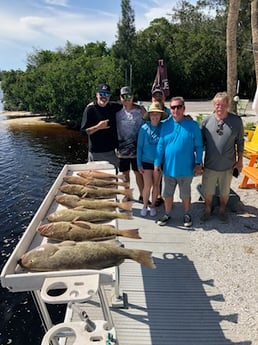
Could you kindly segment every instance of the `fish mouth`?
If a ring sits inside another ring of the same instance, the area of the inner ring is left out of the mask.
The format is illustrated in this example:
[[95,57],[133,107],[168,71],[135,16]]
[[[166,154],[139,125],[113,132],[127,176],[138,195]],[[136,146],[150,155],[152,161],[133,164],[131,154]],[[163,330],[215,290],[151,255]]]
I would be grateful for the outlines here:
[[20,258],[17,260],[17,264],[21,266],[22,267],[24,267],[22,263],[22,258]]

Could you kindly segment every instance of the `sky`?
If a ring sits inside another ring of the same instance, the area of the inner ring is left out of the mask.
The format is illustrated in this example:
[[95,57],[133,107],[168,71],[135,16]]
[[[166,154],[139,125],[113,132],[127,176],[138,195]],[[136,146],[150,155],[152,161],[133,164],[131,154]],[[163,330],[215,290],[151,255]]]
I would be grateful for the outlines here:
[[[37,50],[48,50],[55,51],[56,49],[65,47],[67,40],[74,44],[83,45],[90,42],[105,41],[109,47],[115,42],[117,31],[117,24],[121,16],[121,0],[8,0],[0,0],[0,70],[9,70],[26,69],[27,56]],[[135,26],[137,31],[148,27],[151,21],[156,18],[167,16],[177,4],[179,0],[131,0],[130,4],[135,14]],[[192,0],[188,2],[196,3],[196,1]]]

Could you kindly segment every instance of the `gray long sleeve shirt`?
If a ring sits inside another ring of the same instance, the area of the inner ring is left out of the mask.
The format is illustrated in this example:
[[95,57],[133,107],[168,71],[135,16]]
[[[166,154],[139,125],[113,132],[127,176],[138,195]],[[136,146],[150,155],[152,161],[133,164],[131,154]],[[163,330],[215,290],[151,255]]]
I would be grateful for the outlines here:
[[240,117],[229,112],[228,115],[221,123],[217,120],[214,114],[211,115],[204,119],[201,126],[205,150],[204,166],[209,169],[217,171],[224,171],[232,168],[236,161],[237,153],[243,153],[244,147],[244,130],[242,120]]

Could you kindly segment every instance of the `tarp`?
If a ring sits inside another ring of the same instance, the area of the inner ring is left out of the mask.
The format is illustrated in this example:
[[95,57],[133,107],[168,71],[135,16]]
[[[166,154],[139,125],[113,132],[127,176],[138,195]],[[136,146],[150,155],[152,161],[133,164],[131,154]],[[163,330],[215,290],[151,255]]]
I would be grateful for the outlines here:
[[167,68],[165,63],[162,58],[161,60],[158,60],[158,64],[156,76],[151,90],[152,91],[155,89],[162,89],[166,98],[170,95],[169,82],[168,84]]

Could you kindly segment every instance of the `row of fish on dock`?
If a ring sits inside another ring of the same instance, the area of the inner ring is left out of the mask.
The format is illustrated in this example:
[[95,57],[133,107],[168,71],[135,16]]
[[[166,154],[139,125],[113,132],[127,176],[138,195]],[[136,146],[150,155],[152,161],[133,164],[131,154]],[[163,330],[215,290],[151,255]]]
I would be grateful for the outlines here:
[[117,229],[114,225],[102,223],[117,219],[132,219],[132,201],[123,202],[115,201],[119,193],[128,199],[132,199],[132,192],[127,183],[123,181],[123,175],[117,175],[95,170],[87,170],[76,173],[78,175],[66,176],[63,179],[64,184],[58,188],[64,194],[56,195],[55,200],[57,203],[65,207],[46,216],[49,223],[40,225],[37,230],[43,236],[47,237],[53,241],[37,247],[29,251],[22,255],[18,262],[20,266],[32,271],[52,271],[76,269],[103,269],[108,267],[120,265],[126,259],[131,259],[149,268],[155,268],[150,251],[145,250],[131,249],[123,248],[120,242],[114,240],[116,236],[122,236],[140,240],[139,229]]

